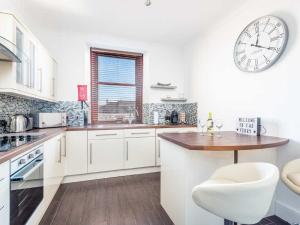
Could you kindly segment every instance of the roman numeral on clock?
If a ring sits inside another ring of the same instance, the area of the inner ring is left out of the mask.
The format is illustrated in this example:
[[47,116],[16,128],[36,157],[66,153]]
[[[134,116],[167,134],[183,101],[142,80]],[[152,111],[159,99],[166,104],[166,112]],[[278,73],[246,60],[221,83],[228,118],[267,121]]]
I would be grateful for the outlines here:
[[263,55],[265,59],[267,65],[268,63],[269,65],[270,61],[265,55]]
[[257,70],[258,68],[258,59],[255,59],[255,64],[254,69]]
[[245,33],[247,37],[252,38],[252,36],[247,30]]
[[273,47],[269,47],[269,50],[276,51],[274,52],[279,53],[280,49],[280,48]]
[[236,54],[237,56],[242,54],[245,53],[245,50],[241,50],[243,51],[236,52]]
[[272,42],[277,40],[281,38],[281,36],[277,36],[270,39],[271,43]]
[[271,35],[277,28],[276,26],[267,34]]
[[250,59],[248,59],[247,62],[246,67],[248,68],[250,65],[252,60]]
[[268,18],[268,19],[263,30],[264,32],[267,27],[270,21],[270,18]]
[[245,55],[241,58],[240,63],[240,64],[246,60],[247,58],[247,56]]
[[257,33],[259,33],[259,21],[254,24],[256,34]]

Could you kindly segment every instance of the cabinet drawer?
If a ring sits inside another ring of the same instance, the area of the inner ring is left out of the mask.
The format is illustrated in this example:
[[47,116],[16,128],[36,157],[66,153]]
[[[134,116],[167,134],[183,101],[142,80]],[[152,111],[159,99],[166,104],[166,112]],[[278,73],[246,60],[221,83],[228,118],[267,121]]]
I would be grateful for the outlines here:
[[97,131],[89,131],[88,134],[88,139],[90,140],[94,140],[111,139],[117,139],[122,138],[124,137],[124,133],[123,130],[101,130]]
[[125,130],[125,136],[126,138],[143,137],[154,137],[155,135],[155,129],[129,129]]

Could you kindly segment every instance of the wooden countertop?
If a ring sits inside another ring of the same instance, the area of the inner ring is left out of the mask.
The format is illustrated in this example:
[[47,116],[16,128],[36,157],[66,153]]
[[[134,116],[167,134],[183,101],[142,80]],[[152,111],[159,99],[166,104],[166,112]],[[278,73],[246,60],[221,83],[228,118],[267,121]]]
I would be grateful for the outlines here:
[[66,131],[70,131],[93,130],[102,130],[125,129],[136,129],[157,128],[155,129],[162,128],[182,128],[197,127],[193,125],[159,125],[137,124],[106,124],[104,125],[91,125],[83,127],[70,127],[56,128],[40,129],[36,129],[26,132],[27,133],[39,133],[44,134],[41,138],[35,141],[23,145],[6,152],[0,152],[0,164],[9,160],[33,148],[38,146],[48,140]]
[[68,127],[67,130],[70,131],[90,130],[108,130],[127,129],[148,129],[152,128],[156,129],[165,128],[188,128],[197,127],[196,125],[180,124],[181,125],[162,124],[157,125],[145,124],[103,124],[101,125],[91,125],[80,127]]
[[157,135],[162,138],[185,148],[191,150],[198,150],[221,151],[244,150],[251,150],[258,149],[271,148],[281,146],[286,144],[290,141],[288,139],[276,137],[268,136],[251,136],[238,134],[233,131],[225,131],[221,133],[221,137],[215,136],[209,136],[206,134],[196,132],[180,133],[165,133]]
[[25,144],[19,147],[18,147],[6,152],[0,152],[0,164],[9,160],[35,147],[36,147],[50,139],[66,131],[66,128],[51,128],[47,129],[35,129],[25,133],[37,133],[44,134],[41,138],[37,140],[30,143]]

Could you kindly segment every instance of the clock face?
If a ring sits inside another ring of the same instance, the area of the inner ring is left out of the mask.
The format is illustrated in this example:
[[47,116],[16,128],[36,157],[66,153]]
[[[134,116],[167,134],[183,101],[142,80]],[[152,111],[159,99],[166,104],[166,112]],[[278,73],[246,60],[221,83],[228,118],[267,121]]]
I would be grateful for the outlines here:
[[247,72],[257,72],[262,71],[270,67],[277,61],[284,50],[288,39],[288,29],[284,21],[276,17],[272,16],[266,16],[258,19],[249,24],[243,31],[240,35],[235,45],[234,52],[234,58],[236,66],[241,70]]

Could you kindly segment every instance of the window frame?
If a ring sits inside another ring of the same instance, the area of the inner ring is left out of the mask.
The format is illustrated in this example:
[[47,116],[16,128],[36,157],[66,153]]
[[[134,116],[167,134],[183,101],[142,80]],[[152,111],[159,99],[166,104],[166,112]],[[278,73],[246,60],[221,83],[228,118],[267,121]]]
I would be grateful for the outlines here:
[[[91,75],[91,124],[96,124],[119,123],[119,121],[98,121],[99,107],[99,85],[126,86],[136,87],[136,109],[138,113],[136,116],[136,123],[142,123],[143,107],[143,54],[141,53],[130,52],[111,50],[95,48],[90,48]],[[98,77],[99,79],[98,70],[98,56],[109,56],[118,58],[122,58],[133,59],[136,61],[135,76],[135,84],[123,83],[103,82],[99,82]]]

